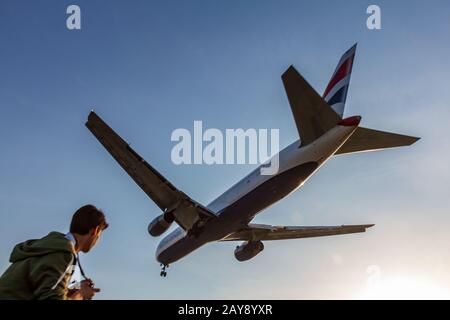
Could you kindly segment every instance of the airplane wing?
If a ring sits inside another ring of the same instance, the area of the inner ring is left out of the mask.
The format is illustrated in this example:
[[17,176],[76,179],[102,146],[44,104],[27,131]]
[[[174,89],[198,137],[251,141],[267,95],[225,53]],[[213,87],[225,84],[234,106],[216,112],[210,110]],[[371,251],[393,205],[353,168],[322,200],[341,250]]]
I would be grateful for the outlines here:
[[222,239],[221,241],[256,241],[279,240],[294,239],[327,236],[365,232],[367,228],[374,226],[374,224],[358,225],[325,226],[275,226],[259,224],[249,224],[248,227],[231,234]]
[[171,212],[174,216],[176,221],[184,230],[189,231],[195,226],[199,226],[208,220],[217,216],[214,213],[202,205],[195,201],[179,190],[150,165],[140,156],[93,111],[89,115],[86,124],[88,128],[105,148],[146,194],[165,212]]
[[348,140],[347,140],[334,155],[378,150],[403,146],[409,146],[421,138],[376,130],[362,127],[358,127]]

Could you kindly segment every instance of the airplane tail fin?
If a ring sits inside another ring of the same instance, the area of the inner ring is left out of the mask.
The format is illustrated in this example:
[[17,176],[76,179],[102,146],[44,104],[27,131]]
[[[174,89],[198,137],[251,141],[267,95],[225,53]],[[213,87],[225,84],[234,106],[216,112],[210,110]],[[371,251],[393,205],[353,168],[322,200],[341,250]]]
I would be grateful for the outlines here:
[[357,43],[348,50],[343,54],[323,94],[324,99],[338,115],[342,118],[344,111],[347,94],[349,86],[350,80],[356,49]]
[[[356,48],[356,44],[342,56],[338,65],[325,91],[323,97],[319,95],[294,67],[290,66],[282,75],[282,79],[291,108],[300,138],[302,147],[314,141],[341,121],[344,109]],[[393,133],[358,127],[352,135],[341,147],[335,154],[343,154],[383,149],[411,145],[420,138]]]
[[411,145],[420,139],[420,138],[393,133],[375,130],[362,127],[358,127],[350,137],[334,155],[380,150],[384,149]]

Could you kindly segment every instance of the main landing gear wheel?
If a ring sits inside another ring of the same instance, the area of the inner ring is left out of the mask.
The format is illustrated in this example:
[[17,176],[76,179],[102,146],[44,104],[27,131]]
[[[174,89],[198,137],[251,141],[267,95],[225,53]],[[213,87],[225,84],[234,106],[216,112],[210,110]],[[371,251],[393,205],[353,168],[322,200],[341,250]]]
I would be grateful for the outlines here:
[[170,265],[161,264],[162,268],[161,273],[160,271],[160,276],[162,277],[166,277],[167,275],[166,268],[170,267],[168,266]]

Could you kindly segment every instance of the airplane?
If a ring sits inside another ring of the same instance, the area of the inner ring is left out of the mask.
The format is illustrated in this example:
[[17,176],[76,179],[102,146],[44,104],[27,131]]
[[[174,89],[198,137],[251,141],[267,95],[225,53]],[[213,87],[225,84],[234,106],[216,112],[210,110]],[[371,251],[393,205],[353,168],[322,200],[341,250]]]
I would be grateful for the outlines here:
[[338,235],[364,232],[375,224],[324,226],[275,226],[251,223],[254,217],[263,210],[297,190],[332,156],[411,145],[420,138],[360,127],[361,116],[343,117],[344,109],[356,50],[356,44],[343,54],[322,96],[318,94],[315,90],[292,65],[281,76],[300,138],[279,152],[279,171],[273,175],[262,175],[260,168],[266,164],[261,165],[205,207],[177,188],[147,162],[137,153],[92,110],[85,125],[135,182],[158,206],[163,211],[147,227],[151,236],[157,237],[165,233],[174,222],[179,226],[162,240],[156,249],[156,260],[162,265],[161,276],[166,278],[168,266],[208,243],[218,241],[243,241],[234,251],[235,258],[239,261],[245,261],[254,257],[263,250],[265,241]]

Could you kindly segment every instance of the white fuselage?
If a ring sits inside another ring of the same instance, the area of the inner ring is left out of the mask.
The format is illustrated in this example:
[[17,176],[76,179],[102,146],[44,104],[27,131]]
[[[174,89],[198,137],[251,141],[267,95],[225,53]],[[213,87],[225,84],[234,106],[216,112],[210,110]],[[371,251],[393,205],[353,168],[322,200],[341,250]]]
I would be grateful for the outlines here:
[[181,228],[177,228],[162,240],[158,246],[156,253],[156,258],[160,263],[168,264],[176,261],[208,242],[219,240],[243,227],[251,221],[257,213],[293,192],[303,185],[309,177],[335,153],[355,131],[357,125],[348,126],[337,125],[313,142],[300,148],[300,140],[296,141],[278,153],[279,169],[275,175],[261,175],[261,165],[209,204],[208,208],[218,215],[218,219],[212,219],[211,223],[207,223],[201,235],[195,238],[191,237]]

